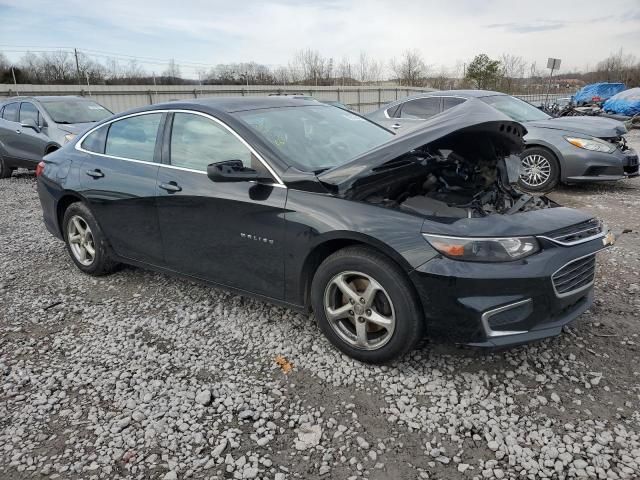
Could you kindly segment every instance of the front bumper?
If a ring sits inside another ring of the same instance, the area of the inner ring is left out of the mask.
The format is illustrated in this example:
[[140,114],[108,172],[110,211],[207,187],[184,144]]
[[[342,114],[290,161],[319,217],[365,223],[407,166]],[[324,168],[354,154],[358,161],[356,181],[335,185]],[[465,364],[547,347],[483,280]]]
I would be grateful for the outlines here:
[[570,183],[592,182],[605,181],[616,181],[621,179],[634,177],[639,175],[639,167],[638,154],[632,149],[628,149],[624,151],[618,149],[612,153],[593,152],[575,147],[571,147],[569,151],[563,152],[564,161],[562,167],[563,181]]
[[559,295],[554,288],[552,275],[577,259],[590,258],[605,247],[602,236],[581,244],[570,246],[561,246],[541,238],[542,251],[520,261],[504,263],[480,263],[455,261],[442,256],[436,257],[414,270],[410,275],[421,299],[427,321],[427,334],[474,346],[491,347],[513,346],[560,334],[563,326],[572,322],[593,304],[593,282]]

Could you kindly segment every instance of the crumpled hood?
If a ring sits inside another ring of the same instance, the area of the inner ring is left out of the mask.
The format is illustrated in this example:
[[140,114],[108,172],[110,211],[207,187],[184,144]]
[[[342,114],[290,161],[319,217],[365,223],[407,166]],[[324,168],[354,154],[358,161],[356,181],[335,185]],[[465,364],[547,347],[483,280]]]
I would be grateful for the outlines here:
[[627,129],[623,123],[614,119],[590,116],[576,116],[572,117],[561,117],[544,120],[525,122],[524,125],[528,127],[544,128],[549,129],[564,130],[570,133],[575,133],[600,138],[613,138],[627,133]]
[[72,134],[78,135],[96,124],[97,123],[91,122],[86,123],[68,124],[56,124],[59,129]]
[[[450,135],[465,131],[475,131],[494,135],[500,138],[502,144],[510,153],[519,154],[523,147],[523,136],[527,133],[524,127],[485,103],[474,99],[470,99],[465,102],[427,120],[414,129],[362,154],[343,165],[335,167],[316,176],[321,182],[332,187],[338,194],[342,194],[360,180],[374,174],[378,175],[385,174],[383,165],[396,159],[414,150],[442,139]],[[389,174],[394,173],[390,169]]]

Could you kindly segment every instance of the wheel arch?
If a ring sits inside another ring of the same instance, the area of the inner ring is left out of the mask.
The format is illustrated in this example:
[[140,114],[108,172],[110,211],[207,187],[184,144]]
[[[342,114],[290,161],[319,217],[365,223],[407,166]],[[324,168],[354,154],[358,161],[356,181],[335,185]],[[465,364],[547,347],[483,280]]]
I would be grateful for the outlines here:
[[532,141],[527,141],[523,153],[528,149],[534,148],[538,148],[546,151],[550,153],[555,159],[559,168],[560,178],[562,181],[563,172],[563,168],[561,160],[562,156],[561,152],[557,148],[551,144],[543,141],[537,140]]
[[411,265],[396,251],[388,245],[381,241],[366,235],[353,232],[334,232],[331,234],[323,237],[316,242],[307,255],[302,263],[302,267],[299,273],[299,288],[295,295],[299,299],[306,310],[310,310],[310,300],[311,286],[315,273],[322,262],[328,257],[339,250],[352,246],[359,246],[368,247],[384,255],[399,266],[403,271],[408,272],[412,270]]
[[51,153],[55,151],[60,149],[61,147],[59,144],[55,143],[50,143],[46,145],[44,151],[44,155],[50,154]]
[[85,204],[88,208],[89,207],[88,203],[84,197],[77,193],[72,191],[65,191],[58,200],[56,206],[56,216],[57,224],[59,231],[64,239],[63,225],[63,221],[66,210],[74,203],[80,202]]

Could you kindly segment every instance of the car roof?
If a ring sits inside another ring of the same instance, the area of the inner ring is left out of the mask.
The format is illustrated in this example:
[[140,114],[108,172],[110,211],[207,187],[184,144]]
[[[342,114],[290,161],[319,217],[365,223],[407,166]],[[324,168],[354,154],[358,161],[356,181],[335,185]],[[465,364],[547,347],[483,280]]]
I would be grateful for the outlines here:
[[60,96],[19,96],[11,97],[0,103],[9,103],[19,101],[29,100],[49,102],[61,102],[71,100],[79,100],[94,101],[93,99],[80,96],[66,95]]
[[327,106],[315,100],[309,100],[281,95],[283,96],[264,96],[242,97],[222,97],[181,100],[151,105],[140,110],[155,109],[166,109],[203,107],[210,111],[225,113],[233,113],[243,111],[290,107],[313,106]]

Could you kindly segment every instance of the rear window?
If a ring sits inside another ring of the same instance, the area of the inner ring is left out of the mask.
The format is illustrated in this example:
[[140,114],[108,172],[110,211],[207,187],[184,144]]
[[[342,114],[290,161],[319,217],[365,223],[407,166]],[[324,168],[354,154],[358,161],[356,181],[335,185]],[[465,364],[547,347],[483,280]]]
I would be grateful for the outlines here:
[[96,153],[104,154],[105,150],[105,146],[106,136],[108,130],[108,126],[104,126],[94,131],[87,136],[82,143],[81,147],[86,150]]
[[105,148],[105,154],[124,158],[144,161],[153,162],[157,135],[162,116],[161,112],[152,114],[145,114],[127,118],[111,123],[108,131]]
[[18,122],[18,117],[19,103],[15,102],[17,103],[12,103],[8,104],[4,107],[3,114],[3,119],[14,122]]

